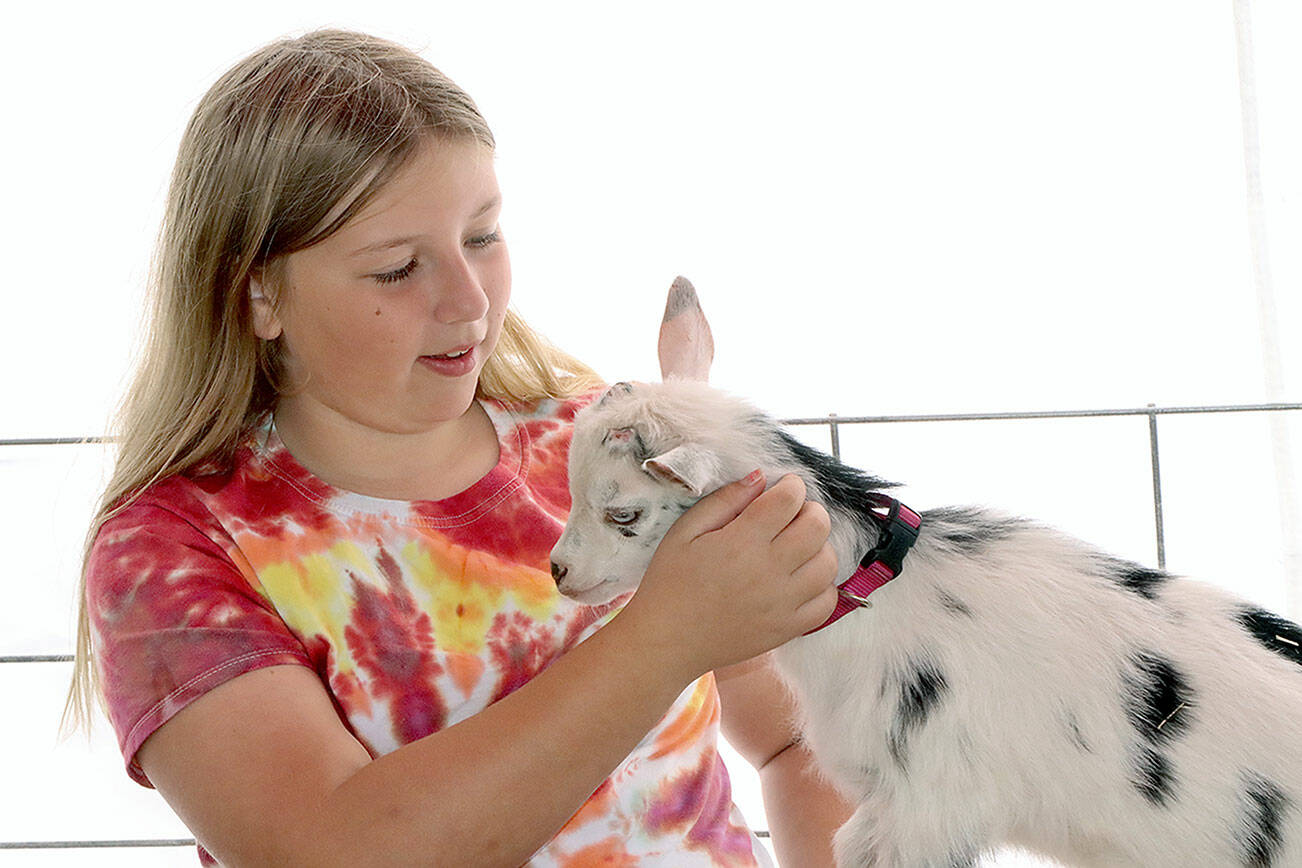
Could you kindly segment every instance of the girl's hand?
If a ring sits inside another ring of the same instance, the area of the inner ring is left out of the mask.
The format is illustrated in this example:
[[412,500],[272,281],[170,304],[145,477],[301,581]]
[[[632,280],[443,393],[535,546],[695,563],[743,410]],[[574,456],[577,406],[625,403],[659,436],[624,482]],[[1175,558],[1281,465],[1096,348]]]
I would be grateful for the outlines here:
[[800,477],[788,474],[764,492],[762,475],[732,483],[708,495],[682,515],[663,538],[637,591],[617,620],[633,621],[646,630],[646,641],[663,653],[663,660],[682,662],[691,678],[716,668],[752,658],[818,626],[832,613],[836,603],[837,559],[828,541],[831,520],[822,505],[805,501],[806,487]]

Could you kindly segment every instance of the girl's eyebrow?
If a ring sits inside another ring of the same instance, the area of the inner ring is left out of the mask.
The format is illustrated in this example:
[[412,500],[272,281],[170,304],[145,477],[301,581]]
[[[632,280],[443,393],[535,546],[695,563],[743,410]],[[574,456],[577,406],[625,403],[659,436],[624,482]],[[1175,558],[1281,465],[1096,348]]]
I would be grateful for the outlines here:
[[[354,251],[348,255],[353,256],[390,249],[418,240],[422,236],[414,235],[372,243]],[[487,201],[470,216],[470,222],[479,219],[501,204],[501,195],[495,195]]]
[[500,205],[502,200],[500,195],[496,195],[487,200],[469,219],[474,220],[480,218]]
[[421,236],[407,236],[400,238],[377,242],[358,249],[352,252],[349,256],[358,256],[367,253],[382,251],[407,244],[418,239]]

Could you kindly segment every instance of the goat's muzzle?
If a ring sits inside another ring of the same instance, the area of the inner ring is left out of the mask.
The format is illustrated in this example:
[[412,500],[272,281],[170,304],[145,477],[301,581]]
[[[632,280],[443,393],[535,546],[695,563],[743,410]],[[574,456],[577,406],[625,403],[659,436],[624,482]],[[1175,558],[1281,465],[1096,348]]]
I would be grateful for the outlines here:
[[558,585],[564,579],[568,572],[568,568],[560,565],[553,561],[550,563],[551,574],[554,580]]

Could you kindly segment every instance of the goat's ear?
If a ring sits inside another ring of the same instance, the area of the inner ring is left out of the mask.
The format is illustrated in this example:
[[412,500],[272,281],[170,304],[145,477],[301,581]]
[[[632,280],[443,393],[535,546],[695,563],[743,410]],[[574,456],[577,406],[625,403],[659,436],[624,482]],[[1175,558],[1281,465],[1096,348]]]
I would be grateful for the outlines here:
[[660,455],[645,460],[641,465],[644,470],[656,478],[682,486],[695,497],[699,497],[716,487],[720,468],[712,455],[699,447],[691,444],[682,444]]
[[611,397],[617,395],[623,395],[633,392],[633,385],[625,381],[615,383],[604,392],[597,405],[600,406],[606,404]]
[[678,378],[707,382],[714,351],[712,335],[693,286],[686,278],[679,276],[673,283],[670,289],[659,335],[658,350],[662,379]]
[[613,451],[622,451],[639,452],[644,455],[647,451],[636,428],[630,427],[609,429],[603,439],[603,444]]

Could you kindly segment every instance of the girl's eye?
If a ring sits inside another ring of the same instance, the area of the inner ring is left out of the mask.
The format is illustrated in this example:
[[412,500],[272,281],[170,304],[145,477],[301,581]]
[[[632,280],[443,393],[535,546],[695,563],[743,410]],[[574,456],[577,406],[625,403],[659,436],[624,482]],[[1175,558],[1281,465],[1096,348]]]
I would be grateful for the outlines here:
[[628,526],[633,524],[641,517],[641,510],[637,509],[609,509],[606,513],[606,517],[608,521],[616,525],[623,526]]
[[467,241],[468,246],[474,248],[484,248],[501,241],[501,235],[499,230],[495,230],[485,235],[472,238]]
[[413,272],[417,265],[417,258],[412,258],[407,264],[400,268],[392,271],[379,274],[372,275],[373,279],[380,284],[385,284],[397,282],[405,279]]

